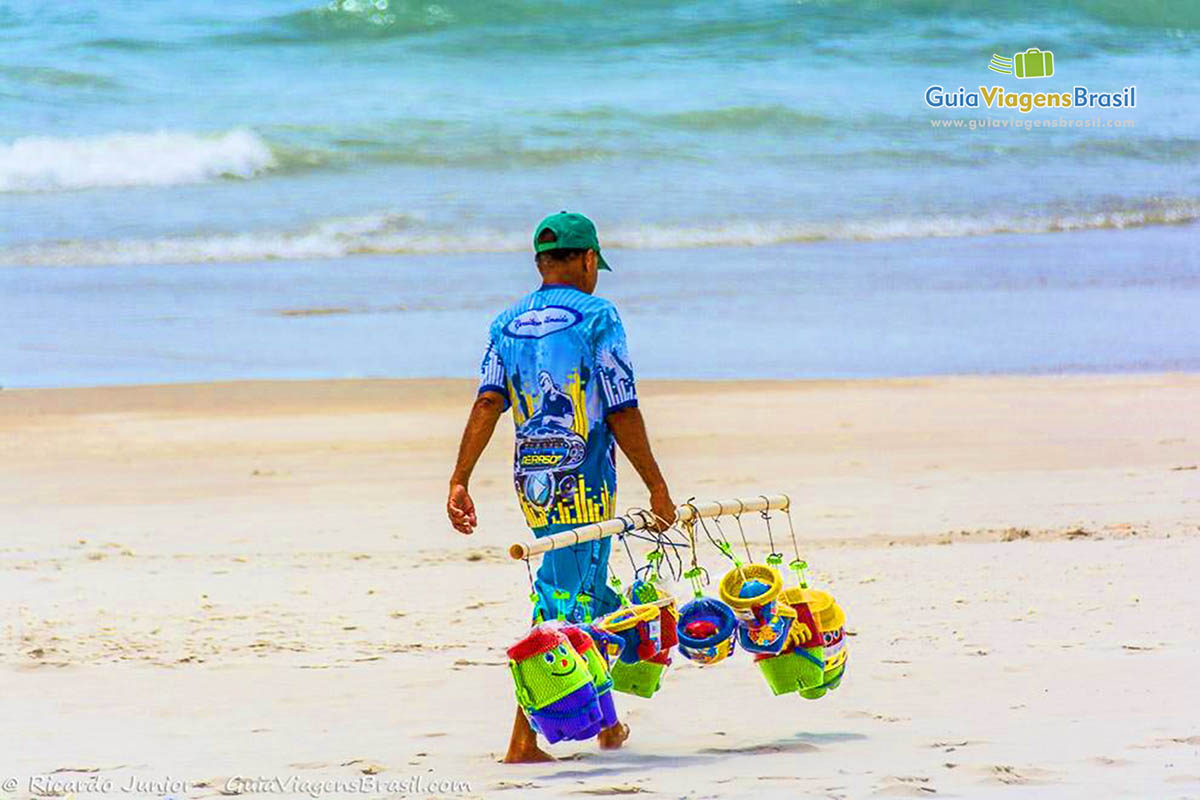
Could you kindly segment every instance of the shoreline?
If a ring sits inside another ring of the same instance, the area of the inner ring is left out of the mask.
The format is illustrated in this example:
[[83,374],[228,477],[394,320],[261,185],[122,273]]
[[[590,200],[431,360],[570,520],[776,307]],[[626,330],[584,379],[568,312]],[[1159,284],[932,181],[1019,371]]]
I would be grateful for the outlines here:
[[[53,386],[0,386],[0,398],[28,401],[38,395],[50,396],[78,394],[77,403],[87,399],[128,404],[131,409],[158,407],[174,403],[186,408],[204,408],[202,401],[217,401],[237,406],[249,401],[278,400],[287,409],[289,401],[316,404],[334,401],[374,402],[389,396],[389,389],[406,398],[445,399],[469,391],[472,395],[479,381],[474,377],[303,377],[299,378],[236,378],[201,381],[192,380]],[[1005,381],[1100,383],[1125,380],[1162,379],[1200,380],[1200,371],[1179,370],[1097,371],[1046,373],[1017,372],[933,374],[857,377],[639,378],[638,388],[653,393],[701,393],[705,391],[745,388],[778,391],[861,387],[898,388],[957,383]],[[69,414],[84,407],[60,401],[57,405]],[[299,387],[306,389],[303,397],[287,390]]]
[[[1053,237],[1018,236],[699,250],[684,253],[647,250],[625,251],[619,268],[598,290],[620,309],[639,378],[852,378],[892,376],[1200,372],[1192,321],[1200,314],[1200,292],[1191,266],[1200,256],[1191,229],[1158,228],[1071,233]],[[476,375],[486,332],[494,314],[538,285],[526,253],[495,256],[367,256],[335,262],[291,261],[143,269],[119,267],[90,270],[0,269],[0,330],[10,344],[0,355],[0,384],[79,386],[263,378],[369,378]],[[97,315],[95,298],[122,298]],[[356,313],[297,313],[344,308]]]

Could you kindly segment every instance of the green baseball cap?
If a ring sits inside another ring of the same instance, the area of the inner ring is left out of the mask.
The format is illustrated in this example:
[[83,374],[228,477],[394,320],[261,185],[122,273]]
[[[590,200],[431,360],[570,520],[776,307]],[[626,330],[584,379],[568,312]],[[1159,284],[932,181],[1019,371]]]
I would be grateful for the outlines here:
[[[559,249],[591,249],[597,253],[598,269],[611,271],[601,252],[595,225],[592,221],[582,214],[564,211],[552,214],[541,221],[535,230],[533,238],[535,251],[539,253]],[[552,231],[556,236],[556,240],[551,242],[537,242],[541,235],[546,230]]]

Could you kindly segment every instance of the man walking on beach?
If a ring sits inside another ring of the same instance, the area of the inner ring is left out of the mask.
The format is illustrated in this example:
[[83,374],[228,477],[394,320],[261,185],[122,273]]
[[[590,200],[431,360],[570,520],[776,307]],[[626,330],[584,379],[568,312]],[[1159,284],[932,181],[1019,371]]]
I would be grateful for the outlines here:
[[[651,509],[664,525],[674,521],[674,503],[653,455],[639,408],[622,322],[613,304],[593,295],[600,270],[607,270],[593,223],[582,214],[563,212],[544,218],[534,232],[535,262],[542,279],[542,286],[517,302],[494,319],[482,365],[482,380],[463,435],[449,490],[447,512],[454,529],[470,535],[477,524],[476,509],[467,489],[472,470],[491,437],[500,414],[512,407],[515,426],[514,484],[528,526],[540,537],[614,516],[616,488],[614,438],[649,489]],[[580,621],[601,616],[619,607],[619,598],[606,583],[611,541],[606,538],[545,553],[537,574],[534,619]],[[552,760],[537,744],[536,736],[518,707],[505,762]],[[599,734],[601,748],[619,748],[628,735],[628,727],[619,723]]]

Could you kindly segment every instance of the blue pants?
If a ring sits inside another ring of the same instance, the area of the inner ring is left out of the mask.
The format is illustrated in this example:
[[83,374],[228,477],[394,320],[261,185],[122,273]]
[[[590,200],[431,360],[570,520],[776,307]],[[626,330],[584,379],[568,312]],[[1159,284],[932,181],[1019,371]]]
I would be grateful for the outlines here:
[[[543,556],[534,585],[538,598],[534,611],[534,621],[562,619],[572,622],[582,622],[600,617],[620,607],[620,598],[608,585],[608,562],[611,549],[611,539],[604,538],[547,552]],[[552,525],[534,533],[538,539],[576,526],[572,525]],[[583,603],[579,595],[584,595]]]

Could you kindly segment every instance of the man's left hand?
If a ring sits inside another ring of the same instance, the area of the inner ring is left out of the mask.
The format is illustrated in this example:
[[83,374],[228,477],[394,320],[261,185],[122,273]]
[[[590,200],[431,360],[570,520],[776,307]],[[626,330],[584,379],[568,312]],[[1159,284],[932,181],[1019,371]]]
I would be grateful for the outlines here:
[[450,488],[447,504],[447,515],[452,526],[461,533],[470,535],[477,525],[477,518],[474,504],[465,485],[461,484],[453,484]]

